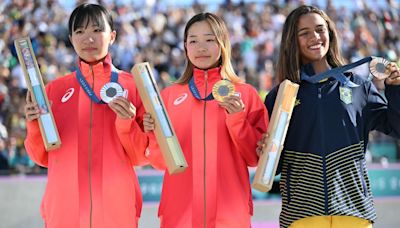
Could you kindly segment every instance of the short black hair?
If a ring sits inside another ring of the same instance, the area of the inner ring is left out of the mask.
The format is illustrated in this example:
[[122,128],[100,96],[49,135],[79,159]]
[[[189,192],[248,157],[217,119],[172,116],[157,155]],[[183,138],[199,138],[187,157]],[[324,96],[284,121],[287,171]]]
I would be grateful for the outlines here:
[[111,13],[107,9],[100,5],[94,4],[84,3],[75,8],[71,14],[68,25],[69,33],[70,37],[74,31],[78,28],[82,27],[86,28],[90,22],[95,24],[104,30],[105,26],[104,22],[103,17],[105,17],[112,31],[114,30],[113,20]]

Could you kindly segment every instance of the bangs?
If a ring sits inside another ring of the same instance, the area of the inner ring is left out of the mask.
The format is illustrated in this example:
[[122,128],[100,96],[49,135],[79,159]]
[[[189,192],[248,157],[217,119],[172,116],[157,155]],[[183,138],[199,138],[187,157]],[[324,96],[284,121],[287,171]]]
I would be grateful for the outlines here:
[[104,19],[103,19],[101,14],[98,15],[93,12],[94,11],[90,11],[87,13],[80,17],[76,17],[74,21],[73,20],[72,30],[74,31],[79,28],[87,28],[87,27],[91,21],[93,25],[100,27],[100,29],[104,30],[105,26],[104,23]]
[[70,35],[79,28],[87,28],[90,23],[98,27],[102,30],[104,31],[106,27],[105,22],[106,20],[109,24],[112,32],[114,30],[112,18],[105,9],[97,5],[85,4],[77,8],[72,12],[69,22],[69,35]]

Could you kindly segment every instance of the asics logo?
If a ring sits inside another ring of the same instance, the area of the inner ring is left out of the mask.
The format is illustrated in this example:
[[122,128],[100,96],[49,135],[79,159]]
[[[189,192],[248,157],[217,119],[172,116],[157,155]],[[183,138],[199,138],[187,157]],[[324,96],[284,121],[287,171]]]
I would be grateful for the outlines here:
[[175,100],[173,103],[175,106],[180,105],[188,96],[188,94],[186,93],[184,93],[177,98]]
[[74,93],[74,88],[70,88],[70,90],[69,88],[61,99],[62,103],[64,103],[68,101],[72,96]]

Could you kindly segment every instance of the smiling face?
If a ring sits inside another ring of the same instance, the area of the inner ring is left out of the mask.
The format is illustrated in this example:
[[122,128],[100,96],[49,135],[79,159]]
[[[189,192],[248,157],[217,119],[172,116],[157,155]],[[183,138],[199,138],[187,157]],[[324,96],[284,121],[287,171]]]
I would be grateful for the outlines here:
[[76,52],[81,59],[88,63],[95,63],[103,59],[107,55],[109,46],[115,41],[116,33],[115,31],[112,31],[110,26],[107,22],[104,16],[102,18],[103,22],[100,24],[88,19],[89,21],[81,25],[74,28],[70,36],[70,40]]
[[220,61],[221,53],[221,49],[215,36],[210,26],[207,21],[201,21],[193,23],[188,30],[185,45],[187,53],[187,56],[192,64],[196,67],[200,69],[209,69],[218,66]]
[[303,15],[299,18],[297,34],[299,48],[301,59],[302,64],[319,62],[320,61],[326,61],[326,55],[329,49],[329,35],[328,26],[326,22],[319,14],[315,13],[310,13]]

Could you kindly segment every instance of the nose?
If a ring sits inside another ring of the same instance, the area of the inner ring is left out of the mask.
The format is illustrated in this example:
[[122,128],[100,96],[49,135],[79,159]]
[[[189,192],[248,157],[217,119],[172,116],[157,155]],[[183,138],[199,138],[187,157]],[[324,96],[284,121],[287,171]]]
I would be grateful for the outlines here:
[[314,39],[318,40],[320,38],[320,34],[316,31],[314,31],[311,33],[311,37],[309,38]]
[[206,45],[204,43],[200,43],[202,44],[199,44],[198,49],[199,52],[203,52],[207,50]]
[[94,39],[92,35],[90,34],[89,34],[85,37],[84,41],[87,43],[93,43],[94,41]]

